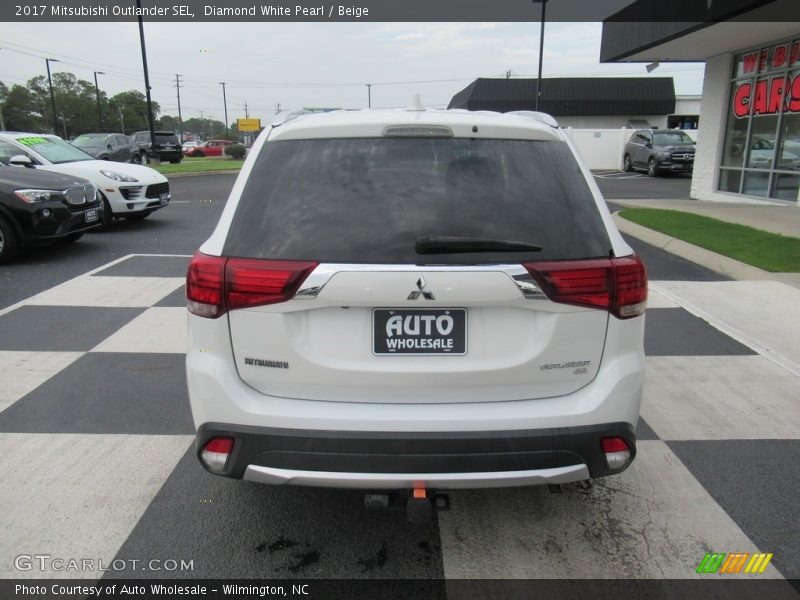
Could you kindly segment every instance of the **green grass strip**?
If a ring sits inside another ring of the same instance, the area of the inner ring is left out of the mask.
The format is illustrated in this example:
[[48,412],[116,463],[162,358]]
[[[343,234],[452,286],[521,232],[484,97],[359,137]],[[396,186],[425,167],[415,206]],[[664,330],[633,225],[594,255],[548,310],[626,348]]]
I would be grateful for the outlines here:
[[199,172],[228,170],[235,171],[240,170],[244,160],[211,158],[207,157],[203,158],[184,158],[181,163],[175,164],[165,162],[158,166],[150,165],[161,173],[166,175],[182,173],[199,173]]
[[623,218],[643,226],[770,272],[800,272],[800,238],[789,237],[745,226],[690,213],[672,210],[641,208],[624,209],[620,214]]

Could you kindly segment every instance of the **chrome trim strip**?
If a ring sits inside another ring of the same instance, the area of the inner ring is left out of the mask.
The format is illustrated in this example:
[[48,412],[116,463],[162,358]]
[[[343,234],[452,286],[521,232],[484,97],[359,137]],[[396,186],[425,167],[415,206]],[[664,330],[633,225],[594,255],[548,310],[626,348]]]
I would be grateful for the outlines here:
[[504,272],[512,279],[525,298],[536,300],[546,299],[546,295],[539,287],[535,280],[521,264],[469,265],[426,265],[422,266],[410,264],[374,264],[324,263],[319,265],[306,279],[295,294],[293,299],[315,299],[323,288],[334,275],[341,272],[406,272],[410,273],[431,272]]
[[320,487],[384,489],[408,489],[421,486],[438,489],[471,489],[567,483],[589,479],[589,470],[585,464],[538,470],[461,473],[362,473],[307,471],[277,468],[255,465],[250,465],[246,468],[243,479],[248,481],[276,485],[300,485]]

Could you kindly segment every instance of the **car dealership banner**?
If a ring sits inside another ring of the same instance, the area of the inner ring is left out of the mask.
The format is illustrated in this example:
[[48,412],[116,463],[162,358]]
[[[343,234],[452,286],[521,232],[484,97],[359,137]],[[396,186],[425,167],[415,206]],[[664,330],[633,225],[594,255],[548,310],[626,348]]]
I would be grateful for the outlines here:
[[[751,79],[740,82],[734,87],[732,107],[734,115],[739,118],[750,116],[774,115],[780,112],[800,113],[800,71],[790,72],[785,70],[800,67],[800,39],[747,53],[737,57],[738,68],[741,76],[750,76]],[[781,73],[773,73],[779,69]]]

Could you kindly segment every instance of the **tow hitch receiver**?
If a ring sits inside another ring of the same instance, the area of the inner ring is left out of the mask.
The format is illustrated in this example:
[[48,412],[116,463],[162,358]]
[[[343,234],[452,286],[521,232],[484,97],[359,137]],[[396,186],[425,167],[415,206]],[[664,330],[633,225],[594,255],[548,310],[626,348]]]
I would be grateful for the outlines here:
[[398,493],[365,494],[364,503],[366,509],[391,509],[398,510],[405,509],[407,521],[416,524],[424,524],[431,521],[434,511],[445,511],[450,510],[450,500],[447,494],[434,493],[424,488],[414,488],[410,494]]

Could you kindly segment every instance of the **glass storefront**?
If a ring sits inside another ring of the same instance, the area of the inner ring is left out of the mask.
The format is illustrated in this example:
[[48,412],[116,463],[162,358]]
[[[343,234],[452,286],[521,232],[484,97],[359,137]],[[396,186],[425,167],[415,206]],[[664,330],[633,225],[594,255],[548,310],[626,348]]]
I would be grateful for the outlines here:
[[784,41],[743,53],[735,57],[718,186],[718,191],[796,202],[800,202],[800,38]]

